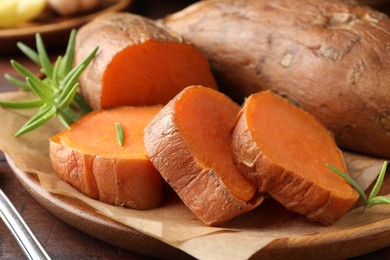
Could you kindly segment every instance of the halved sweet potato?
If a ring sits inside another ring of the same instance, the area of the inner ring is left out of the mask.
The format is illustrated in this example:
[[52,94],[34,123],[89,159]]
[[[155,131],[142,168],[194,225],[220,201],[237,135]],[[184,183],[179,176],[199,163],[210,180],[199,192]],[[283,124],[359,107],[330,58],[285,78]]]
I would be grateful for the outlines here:
[[341,153],[336,145],[332,135],[321,123],[312,116],[289,103],[279,96],[270,91],[265,91],[250,96],[245,102],[234,129],[232,142],[233,156],[238,166],[245,175],[256,184],[260,192],[267,192],[275,199],[289,209],[305,215],[311,220],[320,222],[327,225],[332,224],[354,205],[360,195],[342,178],[327,168],[327,163],[347,173],[347,170]]
[[80,62],[91,49],[98,45],[99,51],[94,59],[80,78],[81,92],[89,104],[94,108],[109,108],[124,105],[140,106],[145,105],[165,104],[183,89],[189,85],[198,84],[213,88],[217,88],[215,81],[206,58],[196,47],[156,22],[143,17],[127,13],[110,13],[99,17],[81,28],[77,35],[75,54],[76,63]]
[[[69,183],[87,196],[110,204],[139,209],[149,209],[161,205],[165,200],[165,194],[164,181],[146,155],[143,139],[143,131],[146,126],[162,107],[154,106],[152,107],[122,107],[110,110],[97,110],[83,117],[73,125],[71,130],[65,130],[50,139],[50,157],[54,168],[59,178]],[[116,121],[120,124],[124,133],[124,146],[119,146],[115,125]]]
[[212,89],[199,86],[192,86],[185,89],[163,108],[145,129],[145,144],[147,153],[154,165],[183,201],[192,211],[200,219],[207,225],[217,225],[248,211],[260,204],[262,198],[256,194],[256,188],[237,168],[234,163],[231,152],[231,140],[230,135],[231,129],[240,107],[225,95]]

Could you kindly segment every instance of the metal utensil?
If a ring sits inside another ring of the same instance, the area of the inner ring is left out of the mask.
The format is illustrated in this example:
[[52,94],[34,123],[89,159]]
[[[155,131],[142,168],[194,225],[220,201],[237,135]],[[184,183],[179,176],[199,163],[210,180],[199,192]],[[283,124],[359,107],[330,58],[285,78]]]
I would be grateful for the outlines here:
[[1,189],[0,190],[0,216],[17,241],[23,252],[28,259],[51,259],[43,247],[22,218],[16,210],[14,206]]

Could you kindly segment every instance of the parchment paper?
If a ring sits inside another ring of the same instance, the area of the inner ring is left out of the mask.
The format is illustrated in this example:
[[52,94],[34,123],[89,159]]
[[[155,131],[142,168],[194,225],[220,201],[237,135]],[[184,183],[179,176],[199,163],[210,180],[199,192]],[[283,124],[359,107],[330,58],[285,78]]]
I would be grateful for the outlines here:
[[[48,138],[59,132],[64,127],[55,119],[51,120],[46,126],[19,138],[13,138],[14,134],[27,120],[35,111],[27,110],[9,110],[0,108],[0,149],[9,155],[19,169],[37,174],[43,188],[51,192],[79,199],[94,208],[97,212],[123,224],[147,234],[178,248],[197,258],[204,259],[246,259],[274,240],[279,238],[299,236],[332,230],[352,228],[365,224],[373,223],[385,218],[390,218],[390,207],[377,206],[365,211],[357,206],[331,227],[326,227],[319,224],[312,223],[304,217],[286,210],[274,201],[268,199],[253,211],[238,217],[220,227],[206,227],[184,205],[178,198],[174,197],[160,208],[143,211],[122,208],[108,205],[89,198],[85,196],[66,183],[58,179],[53,170],[49,159]],[[351,175],[366,189],[376,177],[383,163],[383,160],[348,153],[343,153]],[[25,99],[29,97],[28,93],[22,92],[0,93],[0,100]]]

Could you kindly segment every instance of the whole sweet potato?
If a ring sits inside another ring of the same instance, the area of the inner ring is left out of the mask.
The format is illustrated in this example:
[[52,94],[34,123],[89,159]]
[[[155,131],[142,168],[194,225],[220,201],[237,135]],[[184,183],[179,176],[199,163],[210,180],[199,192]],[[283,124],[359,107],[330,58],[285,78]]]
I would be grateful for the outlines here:
[[308,0],[291,1],[285,0],[211,0],[200,2],[166,18],[165,24],[198,46],[208,57],[219,81],[221,89],[240,102],[252,93],[267,89],[271,89],[312,114],[334,133],[337,142],[340,147],[362,153],[390,158],[390,18],[384,14],[367,7],[356,5],[352,1],[332,0],[328,1]]

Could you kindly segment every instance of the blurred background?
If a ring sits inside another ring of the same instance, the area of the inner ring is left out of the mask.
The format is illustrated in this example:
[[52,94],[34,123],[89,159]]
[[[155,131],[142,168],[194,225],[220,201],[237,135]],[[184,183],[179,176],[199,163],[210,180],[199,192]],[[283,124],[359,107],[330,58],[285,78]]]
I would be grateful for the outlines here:
[[161,18],[168,14],[179,10],[195,2],[194,0],[166,0],[162,1],[152,0],[0,0],[0,55],[12,53],[19,54],[16,44],[19,40],[30,46],[34,46],[35,33],[39,32],[50,50],[57,50],[66,46],[66,42],[68,38],[70,30],[81,26],[95,17],[105,12],[116,11],[130,12],[135,13],[155,19]]
[[[59,49],[64,47],[68,38],[68,34],[71,28],[77,28],[102,13],[110,11],[122,11],[140,14],[155,19],[161,18],[168,14],[179,10],[197,1],[194,0],[165,0],[161,1],[155,0],[0,0],[0,55],[7,53],[13,52],[17,53],[16,42],[21,41],[30,46],[34,46],[34,34],[39,31],[51,50]],[[384,12],[389,13],[390,0],[355,0],[363,5],[370,5],[375,8]]]

